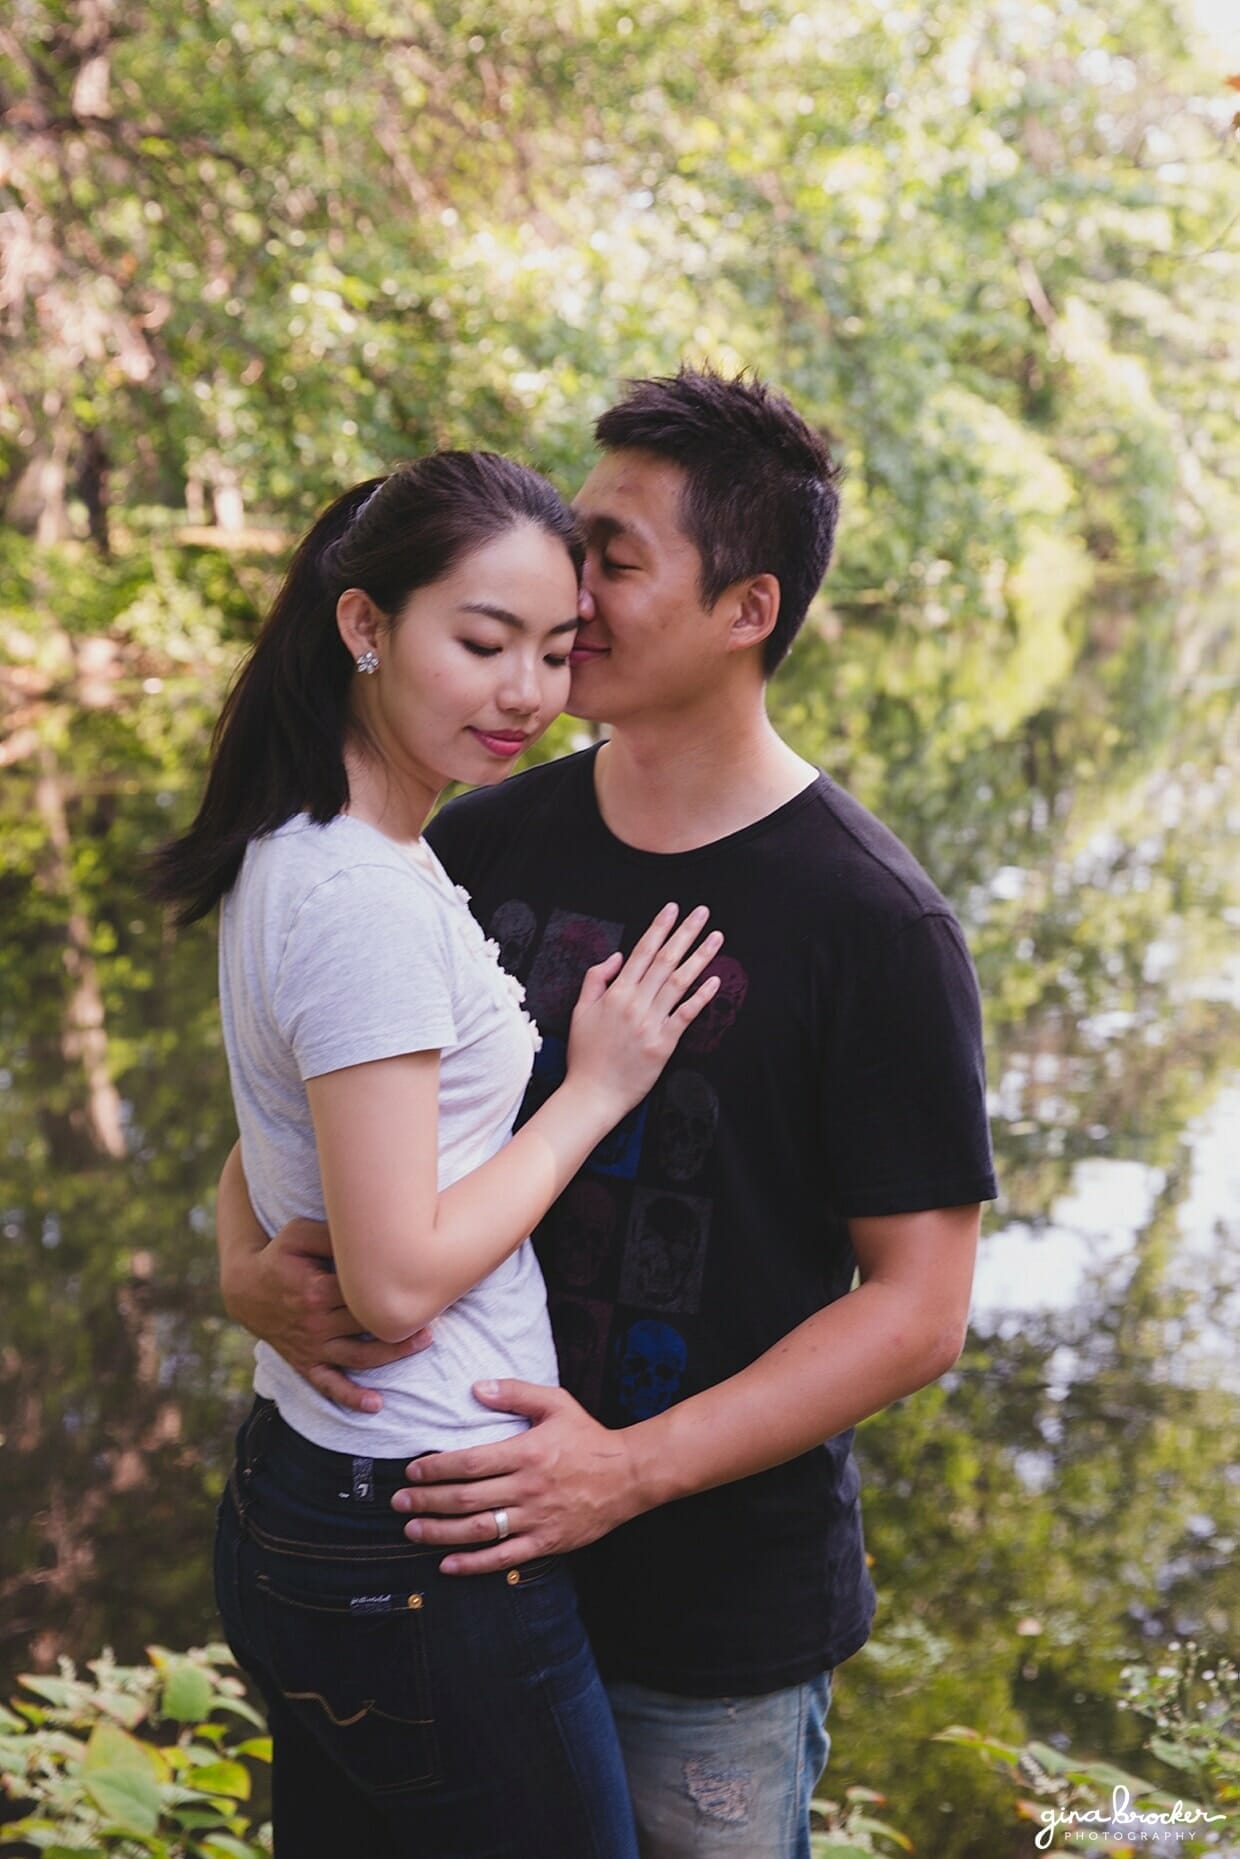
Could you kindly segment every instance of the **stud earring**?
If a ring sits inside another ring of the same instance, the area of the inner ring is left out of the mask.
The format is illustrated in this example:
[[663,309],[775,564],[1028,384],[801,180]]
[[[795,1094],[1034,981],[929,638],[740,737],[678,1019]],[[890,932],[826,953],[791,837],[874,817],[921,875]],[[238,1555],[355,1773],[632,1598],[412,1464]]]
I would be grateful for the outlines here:
[[358,671],[363,674],[372,675],[378,671],[380,664],[379,656],[372,649],[367,649],[356,658],[356,666]]

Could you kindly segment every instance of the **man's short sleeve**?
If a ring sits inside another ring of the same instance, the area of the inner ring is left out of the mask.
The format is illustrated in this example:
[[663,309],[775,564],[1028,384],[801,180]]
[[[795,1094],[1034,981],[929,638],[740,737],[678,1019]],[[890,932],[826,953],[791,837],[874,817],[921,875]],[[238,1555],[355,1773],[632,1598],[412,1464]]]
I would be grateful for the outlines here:
[[277,1023],[291,1047],[302,1081],[346,1067],[416,1051],[440,1050],[456,1043],[450,960],[442,920],[434,899],[412,871],[407,874],[378,864],[349,867],[320,882],[302,901],[290,925],[280,964],[273,1002]]
[[949,915],[932,911],[899,928],[873,952],[844,1019],[845,1035],[831,1058],[823,1096],[835,1211],[845,1216],[883,1216],[972,1203],[993,1198],[996,1192],[986,1110],[980,1005],[975,972],[959,928]]

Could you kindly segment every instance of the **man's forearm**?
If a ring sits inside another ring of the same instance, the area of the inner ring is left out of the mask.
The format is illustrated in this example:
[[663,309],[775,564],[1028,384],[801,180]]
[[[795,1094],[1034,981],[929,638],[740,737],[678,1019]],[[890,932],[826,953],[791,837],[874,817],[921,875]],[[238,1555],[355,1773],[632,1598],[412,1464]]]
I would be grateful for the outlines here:
[[804,1453],[937,1378],[957,1359],[964,1338],[960,1322],[927,1327],[907,1287],[878,1281],[862,1285],[808,1319],[742,1371],[660,1414],[625,1430],[632,1514],[770,1469]]

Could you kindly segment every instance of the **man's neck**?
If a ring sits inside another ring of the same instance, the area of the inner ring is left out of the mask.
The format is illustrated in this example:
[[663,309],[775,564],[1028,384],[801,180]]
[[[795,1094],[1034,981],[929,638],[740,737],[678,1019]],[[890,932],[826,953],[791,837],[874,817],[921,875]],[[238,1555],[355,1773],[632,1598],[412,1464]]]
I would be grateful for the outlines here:
[[686,851],[717,841],[764,818],[805,789],[819,772],[795,753],[779,738],[760,702],[726,715],[630,719],[614,726],[611,737],[600,750],[595,765],[595,793],[605,824],[617,838],[637,849],[663,853]]

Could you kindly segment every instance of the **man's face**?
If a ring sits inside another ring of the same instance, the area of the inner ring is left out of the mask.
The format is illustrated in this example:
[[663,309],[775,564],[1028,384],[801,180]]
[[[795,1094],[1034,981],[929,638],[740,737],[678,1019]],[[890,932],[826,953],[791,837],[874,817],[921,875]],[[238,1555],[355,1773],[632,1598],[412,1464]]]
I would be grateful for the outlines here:
[[581,601],[582,625],[571,657],[572,681],[568,712],[582,718],[620,722],[640,712],[676,711],[690,699],[699,699],[723,660],[727,630],[726,599],[709,612],[700,604],[698,551],[680,527],[679,513],[684,474],[678,466],[652,454],[634,450],[608,453],[590,473],[574,503],[588,540]]

